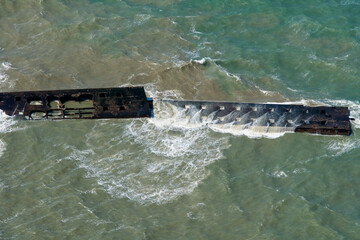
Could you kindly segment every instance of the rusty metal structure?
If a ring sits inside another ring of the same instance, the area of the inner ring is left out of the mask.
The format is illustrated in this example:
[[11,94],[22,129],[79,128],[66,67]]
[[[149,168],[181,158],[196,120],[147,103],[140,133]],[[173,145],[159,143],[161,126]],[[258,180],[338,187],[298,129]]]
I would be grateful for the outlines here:
[[147,98],[143,87],[124,87],[122,88],[109,88],[87,89],[56,90],[48,91],[36,91],[0,93],[0,109],[10,116],[17,115],[21,115],[28,119],[91,119],[114,118],[135,118],[152,117],[153,107],[153,100]]
[[[232,125],[241,129],[256,129],[268,132],[275,131],[291,131],[330,135],[351,135],[350,113],[348,107],[330,107],[326,106],[316,107],[297,105],[269,104],[240,103],[234,102],[196,101],[164,100],[163,101],[179,109],[183,113],[182,117],[209,124],[225,124]],[[116,118],[148,118],[153,117],[153,100],[147,97],[143,87],[122,87],[118,88],[79,89],[40,91],[12,92],[0,93],[0,109],[10,116],[18,115],[30,120],[49,119],[93,119]]]

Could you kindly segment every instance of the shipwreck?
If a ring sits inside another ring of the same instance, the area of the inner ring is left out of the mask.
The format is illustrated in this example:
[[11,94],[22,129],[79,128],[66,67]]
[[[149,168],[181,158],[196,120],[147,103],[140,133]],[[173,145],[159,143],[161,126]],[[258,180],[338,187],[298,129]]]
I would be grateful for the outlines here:
[[[41,91],[9,92],[0,93],[0,109],[10,116],[21,116],[26,119],[33,120],[50,119],[54,120],[67,119],[95,119],[118,118],[153,118],[153,100],[147,97],[143,87],[120,87],[115,88],[77,89]],[[229,124],[242,129],[253,128],[268,132],[275,131],[285,131],[306,132],[315,134],[334,135],[351,135],[350,110],[346,107],[322,106],[313,107],[300,105],[243,103],[235,102],[197,101],[171,100],[162,101],[181,110],[184,118],[195,118],[199,121],[208,124]]]

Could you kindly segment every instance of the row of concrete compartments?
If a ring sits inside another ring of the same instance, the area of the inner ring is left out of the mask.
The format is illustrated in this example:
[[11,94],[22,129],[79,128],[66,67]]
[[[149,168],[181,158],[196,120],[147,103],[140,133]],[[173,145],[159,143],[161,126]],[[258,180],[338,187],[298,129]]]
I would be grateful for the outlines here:
[[[41,111],[34,111],[30,113],[30,116],[25,116],[26,119],[35,119],[33,120],[40,119],[53,119],[74,118],[93,118],[95,114],[95,109],[93,108],[89,108],[85,109],[81,109],[63,110],[50,110],[45,112]],[[23,115],[20,111],[19,115]]]
[[[24,97],[16,96],[12,98],[12,99],[6,96],[4,97],[0,97],[0,103],[15,101],[15,103],[20,102],[24,103],[25,102],[30,106],[38,107],[42,106],[48,109],[75,108],[89,108],[94,107],[94,102],[99,102],[94,100],[94,94],[81,94],[78,96],[69,95],[57,96],[53,95],[45,96],[30,96]],[[116,98],[119,103],[120,107],[120,111],[126,110],[126,105],[131,105],[132,101],[127,97],[123,100],[123,96],[120,92],[116,92],[114,97]],[[107,93],[98,93],[97,96],[100,100],[109,97]],[[106,105],[102,111],[107,111]]]
[[[249,108],[253,111],[258,111],[260,109],[264,110],[264,108],[262,106],[261,108],[254,106]],[[242,108],[241,106],[237,106],[236,105],[235,110],[233,106],[232,105],[231,109],[238,111],[242,110]],[[197,107],[194,105],[187,104],[183,106],[186,109],[190,109],[191,107],[192,106]],[[225,108],[227,107],[219,105],[221,106],[218,106],[217,110],[221,110],[222,111],[227,109]],[[204,110],[205,110],[209,107],[206,105],[201,105],[201,109]],[[286,108],[285,111],[291,113],[293,111],[292,108]],[[275,110],[275,108],[268,108],[269,113],[270,112],[274,112]],[[318,113],[324,114],[326,113],[325,110],[320,110],[320,112]],[[305,114],[306,113],[309,113],[309,111],[308,109],[304,109]],[[246,108],[248,108],[247,106]]]
[[[66,109],[70,108],[74,109],[89,108],[93,108],[94,104],[93,95],[91,94],[83,94],[77,97],[69,95],[65,95],[60,97],[56,96],[48,96],[44,99],[38,96],[30,96],[25,99],[29,106],[41,106],[46,107],[52,109]],[[129,99],[125,99],[122,103],[119,110],[121,111],[126,109],[125,105],[129,105],[133,102]],[[122,93],[116,93],[116,97],[122,100]],[[103,93],[98,94],[100,98],[108,97]],[[21,101],[21,97],[15,97],[15,101]],[[107,107],[103,107],[103,111],[107,111]],[[0,98],[0,102],[1,101],[5,100]]]
[[[217,120],[221,122],[224,122],[226,118],[227,117],[216,117],[213,119],[211,119],[211,121],[215,121]],[[239,117],[237,117],[233,119],[228,119],[232,122],[240,122],[245,119]],[[246,119],[244,120],[249,120],[246,122],[255,122],[263,116],[258,117],[260,118],[252,118]],[[272,118],[267,119],[268,124],[269,123],[272,124],[276,122],[276,120]],[[288,119],[287,118],[286,123],[293,124],[295,123],[294,120],[290,119]],[[208,118],[208,116],[202,116],[199,118],[203,121],[206,121]],[[305,121],[300,120],[298,121],[303,124],[307,124],[311,123],[309,121]],[[191,116],[187,115],[186,118],[187,119],[191,119]],[[225,122],[230,122],[228,121],[227,121]]]

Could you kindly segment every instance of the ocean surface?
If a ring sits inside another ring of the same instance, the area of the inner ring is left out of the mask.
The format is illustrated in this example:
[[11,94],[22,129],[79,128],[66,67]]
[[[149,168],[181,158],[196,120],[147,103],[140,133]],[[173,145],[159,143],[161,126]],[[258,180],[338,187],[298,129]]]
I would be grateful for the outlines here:
[[[145,86],[147,96],[155,99],[155,118],[138,120],[92,120],[26,121],[0,113],[0,239],[126,239],[137,240],[172,239],[246,239],[261,240],[284,239],[360,239],[360,0],[252,0],[16,0],[0,0],[0,91],[14,91],[130,86]],[[159,100],[175,99],[256,102],[279,102],[347,106],[354,118],[352,136],[326,136],[291,133],[270,134],[253,131],[238,131],[177,122],[171,109]]]

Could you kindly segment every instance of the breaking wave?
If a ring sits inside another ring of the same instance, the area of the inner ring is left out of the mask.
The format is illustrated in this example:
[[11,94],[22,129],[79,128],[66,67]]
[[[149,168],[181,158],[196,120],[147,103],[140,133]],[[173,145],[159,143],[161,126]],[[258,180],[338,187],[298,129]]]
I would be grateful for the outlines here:
[[6,115],[4,111],[0,110],[0,133],[4,133],[11,132],[17,129],[19,128],[15,126],[17,122],[13,117]]
[[1,157],[6,149],[6,143],[3,138],[3,134],[17,130],[18,128],[16,125],[16,120],[14,120],[14,118],[7,115],[1,109],[0,112],[0,157]]
[[[94,127],[86,136],[86,149],[82,150],[74,149],[71,158],[81,161],[79,166],[87,170],[88,177],[96,179],[96,182],[110,194],[120,198],[126,198],[141,204],[163,204],[174,200],[184,195],[192,193],[196,188],[210,173],[207,169],[208,165],[224,157],[222,152],[229,147],[229,136],[234,135],[243,135],[253,138],[275,138],[283,135],[287,132],[270,133],[259,131],[255,129],[238,130],[226,125],[209,125],[203,123],[181,118],[181,110],[168,103],[154,100],[155,118],[140,120],[125,120],[124,124],[113,121],[97,121]],[[149,96],[155,97],[157,99],[172,97],[181,98],[181,93],[177,91],[158,91],[152,84],[145,86]],[[302,100],[296,103],[315,106],[318,102]],[[333,148],[336,148],[338,140],[334,139]],[[279,178],[285,175],[279,172]],[[99,146],[99,142],[104,143]]]
[[[97,183],[101,186],[110,194],[117,197],[124,198],[143,204],[162,204],[173,200],[185,194],[190,194],[209,174],[205,167],[223,157],[222,150],[228,147],[227,138],[223,136],[216,138],[212,137],[210,129],[182,129],[168,126],[154,120],[150,121],[144,120],[134,120],[121,127],[113,125],[115,134],[110,136],[103,136],[98,132],[102,130],[107,131],[111,124],[99,122],[87,136],[87,150],[75,150],[70,158],[80,160],[80,166],[87,169],[88,175],[97,179]],[[101,147],[97,146],[96,142],[106,142]]]
[[[223,157],[223,150],[229,147],[228,136],[224,135],[214,136],[214,132],[203,126],[183,128],[172,124],[172,118],[169,117],[170,111],[166,109],[161,109],[155,104],[156,111],[159,111],[167,115],[160,118],[137,120],[125,120],[121,123],[117,121],[97,121],[93,128],[86,136],[86,149],[78,149],[74,148],[69,158],[80,162],[80,167],[86,169],[89,178],[94,178],[100,186],[113,196],[121,198],[126,198],[141,204],[163,204],[190,193],[210,174],[206,167]],[[169,95],[175,93],[165,91],[160,95]]]
[[[181,99],[182,93],[176,90],[166,91],[159,91],[153,84],[147,84],[145,88],[149,96],[154,97],[155,118],[139,120],[125,120],[121,121],[107,120],[96,121],[92,129],[85,134],[86,143],[84,147],[78,148],[71,146],[71,153],[67,158],[77,161],[80,167],[86,170],[88,177],[94,179],[97,185],[104,189],[113,196],[126,199],[142,204],[164,204],[191,193],[209,176],[210,172],[206,167],[223,157],[223,151],[229,147],[229,136],[234,135],[243,135],[253,138],[278,138],[287,132],[269,133],[254,129],[239,130],[229,125],[208,125],[204,123],[181,118],[181,110],[167,103],[155,100],[170,97]],[[0,111],[0,133],[5,133],[15,129],[16,120]],[[333,149],[334,154],[342,154],[342,151],[349,151],[359,145],[358,143],[344,142],[345,146],[334,138],[329,147]],[[359,115],[359,103],[343,101],[335,102],[327,101],[328,104],[343,105],[348,105],[355,115]],[[0,137],[0,157],[6,146],[5,142]],[[307,105],[314,105],[314,101],[303,100],[296,103]],[[284,177],[283,172],[275,173],[278,177]]]
[[335,157],[342,155],[355,149],[360,147],[360,140],[355,140],[352,138],[345,137],[345,138],[333,140],[329,142],[327,147],[331,155]]

